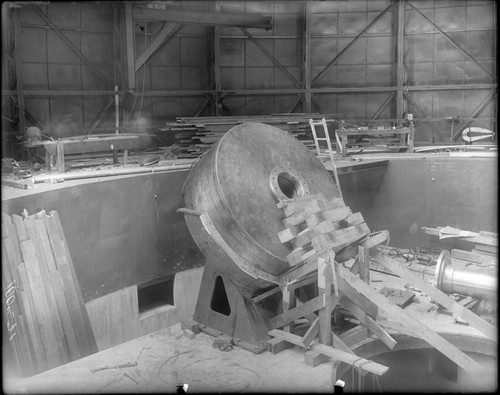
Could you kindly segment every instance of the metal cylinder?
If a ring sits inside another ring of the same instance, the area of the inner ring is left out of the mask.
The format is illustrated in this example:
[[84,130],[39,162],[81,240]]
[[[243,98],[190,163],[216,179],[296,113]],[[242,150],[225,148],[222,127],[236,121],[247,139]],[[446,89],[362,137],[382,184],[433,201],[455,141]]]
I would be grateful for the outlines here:
[[[276,206],[279,201],[291,198],[321,193],[327,198],[339,197],[340,194],[330,175],[321,162],[311,153],[307,147],[284,131],[273,126],[257,123],[246,123],[234,127],[226,133],[217,144],[194,164],[183,188],[185,207],[195,211],[208,213],[215,227],[225,241],[239,257],[266,274],[279,275],[286,271],[289,267],[286,257],[290,252],[290,247],[282,244],[277,235],[284,227],[282,222],[284,218],[283,211]],[[247,274],[229,267],[227,261],[218,259],[214,264],[218,264],[220,270],[230,273],[232,280],[243,283],[255,289],[268,284],[261,281],[249,281]],[[201,232],[188,222],[189,230],[198,246],[205,256],[213,254],[203,235],[208,232]]]
[[497,288],[497,277],[494,273],[464,269],[451,265],[451,257],[449,251],[443,250],[438,259],[435,271],[436,287],[447,294],[457,294],[482,298],[495,301]]

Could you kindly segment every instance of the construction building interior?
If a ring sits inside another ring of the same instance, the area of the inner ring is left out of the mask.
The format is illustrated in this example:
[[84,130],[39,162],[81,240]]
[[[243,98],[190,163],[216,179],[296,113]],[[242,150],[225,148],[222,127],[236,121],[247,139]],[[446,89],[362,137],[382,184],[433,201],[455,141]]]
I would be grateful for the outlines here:
[[2,3],[2,379],[4,393],[216,392],[497,392],[497,301],[498,249],[497,216],[497,3],[493,0],[369,0],[227,1],[153,0],[149,1],[13,1]]

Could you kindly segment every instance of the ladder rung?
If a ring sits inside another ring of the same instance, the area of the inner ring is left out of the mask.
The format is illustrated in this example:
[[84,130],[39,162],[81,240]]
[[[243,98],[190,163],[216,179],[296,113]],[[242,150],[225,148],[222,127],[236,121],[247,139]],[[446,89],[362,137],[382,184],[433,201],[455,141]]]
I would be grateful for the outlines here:
[[317,141],[327,141],[330,139],[326,138],[316,138]]

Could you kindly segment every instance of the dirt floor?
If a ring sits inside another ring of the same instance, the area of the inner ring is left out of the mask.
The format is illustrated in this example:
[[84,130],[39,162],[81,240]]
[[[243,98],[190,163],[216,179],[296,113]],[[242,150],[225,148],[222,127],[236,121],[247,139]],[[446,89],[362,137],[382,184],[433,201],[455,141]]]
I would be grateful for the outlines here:
[[[304,364],[304,350],[298,348],[288,349],[274,355],[268,351],[258,355],[237,347],[229,351],[222,351],[212,346],[214,338],[201,332],[191,340],[183,334],[180,324],[176,325],[105,350],[13,384],[4,376],[4,391],[8,393],[45,393],[176,392],[178,385],[189,384],[188,392],[333,392],[332,373],[332,361],[323,363],[313,368]],[[480,332],[469,326],[456,323],[452,316],[428,310],[431,305],[426,296],[417,293],[416,297],[420,303],[413,303],[404,309],[436,331],[458,333],[481,336]],[[372,286],[379,288],[388,286],[403,289],[403,283],[401,279],[372,271]]]

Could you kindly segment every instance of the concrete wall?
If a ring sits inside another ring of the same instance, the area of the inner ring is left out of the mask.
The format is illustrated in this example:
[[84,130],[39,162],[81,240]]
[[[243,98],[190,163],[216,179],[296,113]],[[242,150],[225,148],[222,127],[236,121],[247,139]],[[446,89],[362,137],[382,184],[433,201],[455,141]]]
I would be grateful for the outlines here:
[[[175,211],[183,205],[181,190],[188,171],[179,171],[108,179],[66,182],[56,188],[37,184],[38,191],[32,190],[25,196],[3,198],[2,209],[10,214],[20,214],[25,207],[31,214],[42,209],[58,211],[82,289],[85,301],[109,294],[125,287],[138,285],[188,269],[203,265],[204,259],[189,234],[182,215]],[[346,202],[355,211],[360,211],[372,231],[387,229],[391,234],[391,245],[402,247],[431,246],[437,244],[437,238],[420,234],[410,234],[409,228],[413,223],[419,226],[452,226],[471,231],[497,231],[497,195],[498,191],[496,158],[460,158],[440,157],[419,159],[392,159],[388,165],[339,176]]]

